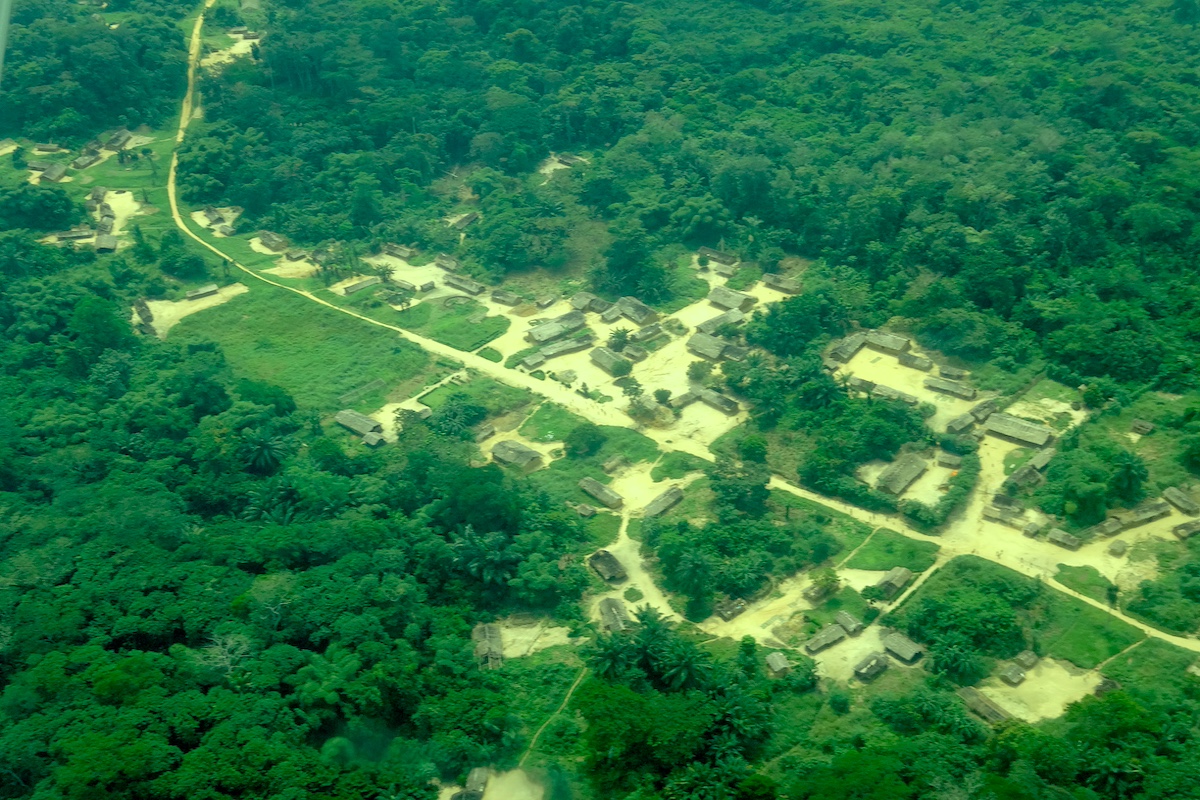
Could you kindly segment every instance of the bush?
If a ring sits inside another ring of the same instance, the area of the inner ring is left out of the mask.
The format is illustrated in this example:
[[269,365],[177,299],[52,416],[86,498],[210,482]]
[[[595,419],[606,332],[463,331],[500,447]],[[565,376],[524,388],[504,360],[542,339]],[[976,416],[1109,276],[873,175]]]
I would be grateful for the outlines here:
[[584,458],[595,454],[607,442],[607,437],[597,425],[589,422],[585,422],[574,429],[564,438],[564,448],[567,455],[573,458]]

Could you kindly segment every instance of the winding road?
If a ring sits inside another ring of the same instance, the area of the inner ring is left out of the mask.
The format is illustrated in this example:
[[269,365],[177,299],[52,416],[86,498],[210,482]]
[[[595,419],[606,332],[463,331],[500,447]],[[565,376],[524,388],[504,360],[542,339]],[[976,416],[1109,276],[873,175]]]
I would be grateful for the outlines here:
[[[175,139],[177,146],[171,158],[167,187],[171,216],[181,233],[255,280],[300,296],[332,310],[388,330],[431,353],[452,360],[507,385],[520,388],[564,406],[573,413],[597,424],[630,427],[630,418],[610,404],[599,404],[550,379],[542,381],[469,352],[464,352],[396,326],[381,322],[330,302],[307,291],[279,283],[242,264],[195,233],[185,222],[177,200],[178,144],[182,143],[194,114],[197,76],[202,48],[202,32],[206,13],[216,0],[206,0],[194,24],[189,45],[187,90],[181,104],[180,120]],[[982,518],[983,503],[978,489],[964,516],[942,536],[930,536],[911,529],[899,516],[874,513],[802,488],[775,476],[769,485],[774,488],[823,505],[876,528],[887,527],[913,539],[932,542],[942,547],[938,563],[919,578],[898,602],[908,596],[943,563],[958,555],[976,555],[1025,575],[1049,582],[1053,575],[1046,566],[1071,557],[1048,543],[1023,540],[1018,547],[1005,548],[1004,539],[988,539]],[[1065,586],[1055,584],[1055,589],[1112,615],[1149,635],[1194,652],[1200,652],[1200,640],[1173,635],[1159,630]],[[710,461],[715,459],[706,447],[695,440],[671,438],[662,432],[647,431],[663,450],[679,450]],[[1041,561],[1020,557],[1036,551]]]

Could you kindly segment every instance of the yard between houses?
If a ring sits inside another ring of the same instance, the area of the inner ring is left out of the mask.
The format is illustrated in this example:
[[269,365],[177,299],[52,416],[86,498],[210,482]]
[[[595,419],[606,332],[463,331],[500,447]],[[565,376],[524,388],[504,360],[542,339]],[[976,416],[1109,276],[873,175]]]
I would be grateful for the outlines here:
[[868,541],[843,565],[847,568],[852,569],[885,571],[897,567],[905,567],[915,572],[922,572],[932,566],[936,560],[936,555],[940,549],[937,544],[912,539],[887,528],[880,528],[873,533]]

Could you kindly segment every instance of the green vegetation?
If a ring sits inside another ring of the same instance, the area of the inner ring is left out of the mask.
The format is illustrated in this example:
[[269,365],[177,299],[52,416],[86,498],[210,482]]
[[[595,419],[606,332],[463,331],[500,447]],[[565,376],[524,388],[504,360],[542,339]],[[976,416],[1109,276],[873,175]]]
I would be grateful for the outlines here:
[[651,478],[655,481],[671,480],[680,479],[693,472],[701,471],[707,468],[711,462],[681,451],[673,451],[664,455],[651,471]]
[[477,351],[477,355],[495,363],[500,363],[503,359],[503,355],[495,349],[491,347],[484,347]]
[[1032,579],[974,556],[959,556],[936,572],[888,620],[928,646],[931,668],[962,684],[974,683],[990,672],[993,661],[1012,657],[1029,647],[1043,655],[1063,658],[1083,668],[1092,668],[1145,637],[1139,630],[1083,602],[1057,592]]
[[471,300],[448,306],[439,300],[420,303],[395,315],[395,324],[439,342],[467,352],[476,350],[505,333],[512,322],[506,316],[487,316],[485,306]]
[[585,420],[572,414],[563,407],[551,402],[543,402],[525,422],[520,429],[520,433],[531,440],[543,442],[563,441],[579,426],[586,424]]
[[895,567],[905,567],[915,572],[922,572],[932,566],[936,560],[936,555],[940,548],[936,544],[912,539],[887,528],[880,528],[874,532],[864,545],[843,565],[851,569],[876,570],[889,570]]
[[[428,381],[431,360],[423,351],[385,330],[364,324],[285,292],[255,284],[250,291],[213,308],[185,318],[169,332],[169,340],[194,349],[216,345],[237,374],[284,387],[303,406],[331,412],[347,406],[365,411],[374,411],[388,398],[402,399]],[[351,394],[346,403],[338,399]]]
[[479,405],[486,409],[488,416],[496,416],[525,407],[535,399],[527,391],[504,384],[483,376],[472,375],[467,381],[461,384],[450,382],[421,396],[420,401],[435,411],[440,410],[452,397],[463,396],[469,402]]
[[1116,586],[1091,566],[1070,566],[1058,563],[1054,580],[1066,587],[1098,601],[1105,603],[1111,602],[1116,595]]

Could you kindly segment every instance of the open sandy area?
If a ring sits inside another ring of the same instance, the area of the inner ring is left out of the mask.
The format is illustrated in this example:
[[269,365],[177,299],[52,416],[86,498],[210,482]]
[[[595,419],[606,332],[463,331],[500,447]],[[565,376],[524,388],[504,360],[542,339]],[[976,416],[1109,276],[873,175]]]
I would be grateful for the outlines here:
[[147,305],[150,309],[154,317],[152,324],[159,338],[165,338],[170,329],[186,317],[205,309],[220,305],[249,290],[243,283],[235,283],[221,288],[216,294],[193,300],[167,301],[147,301]]
[[1063,415],[1070,417],[1072,427],[1081,423],[1087,418],[1088,412],[1083,409],[1073,409],[1069,403],[1051,398],[1040,398],[1032,401],[1026,400],[1019,400],[1006,409],[1007,414],[1039,421],[1053,428]]
[[275,266],[262,270],[262,272],[285,278],[295,278],[300,279],[310,277],[319,271],[319,266],[306,259],[302,259],[295,261],[282,260]]
[[241,34],[227,34],[236,41],[229,47],[215,51],[204,57],[200,62],[200,66],[210,68],[229,63],[244,55],[249,55],[252,51],[253,41],[243,38]]
[[0,143],[0,156],[8,155],[15,151],[18,147],[17,143],[10,140]]
[[544,788],[523,770],[518,769],[509,772],[493,776],[489,781],[483,796],[483,800],[541,800],[544,796]]
[[[617,542],[605,548],[621,563],[628,576],[626,580],[618,584],[614,584],[610,590],[595,596],[590,600],[589,617],[595,620],[601,619],[597,608],[601,600],[611,597],[624,603],[631,616],[636,608],[643,606],[649,606],[657,609],[665,618],[676,620],[680,619],[672,609],[665,595],[654,581],[640,553],[641,543],[629,537],[628,532],[629,515],[626,511],[622,516]],[[624,599],[623,594],[630,587],[636,588],[643,594],[643,598],[635,603],[630,603]]]
[[[876,652],[882,652],[884,648],[881,641],[882,629],[877,623],[866,627],[857,637],[849,637],[830,648],[813,656],[817,664],[817,672],[821,676],[838,681],[847,682],[854,678],[854,667],[869,655]],[[900,665],[892,658],[888,668],[893,668]]]
[[805,572],[779,582],[773,591],[762,599],[748,603],[745,611],[727,622],[714,615],[699,625],[705,632],[737,641],[747,635],[768,646],[780,648],[788,647],[778,637],[776,629],[792,620],[797,613],[810,609],[812,604],[800,594],[811,583]]
[[130,219],[141,212],[142,206],[136,199],[133,193],[127,190],[111,190],[106,193],[104,200],[112,207],[115,217],[112,234],[119,236],[125,233],[130,225]]
[[250,237],[249,245],[253,251],[261,254],[283,258],[283,252],[277,252],[266,247],[258,236]]
[[1015,717],[1031,722],[1061,716],[1069,705],[1082,699],[1092,693],[1101,681],[1101,676],[1094,670],[1082,670],[1067,662],[1043,657],[1032,670],[1027,671],[1025,681],[1017,687],[1011,687],[994,677],[988,678],[978,686],[979,690]]
[[992,395],[980,392],[975,400],[963,400],[926,389],[923,384],[924,380],[932,374],[901,365],[895,356],[864,347],[847,363],[839,368],[838,375],[851,375],[916,396],[921,402],[933,404],[937,410],[935,415],[926,422],[935,431],[943,432],[948,421],[968,411],[979,402]]
[[510,618],[499,622],[502,632],[503,654],[505,658],[519,658],[558,645],[578,644],[581,640],[573,640],[567,627],[550,625],[547,619],[534,620],[532,624],[519,622]]

